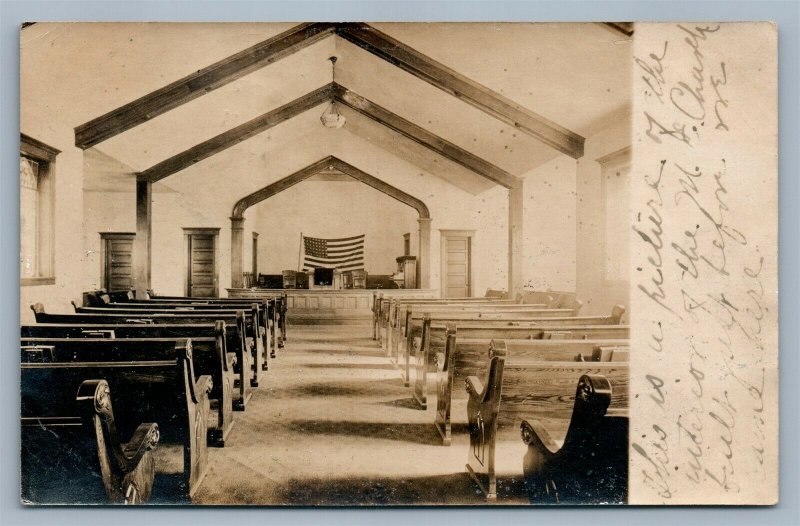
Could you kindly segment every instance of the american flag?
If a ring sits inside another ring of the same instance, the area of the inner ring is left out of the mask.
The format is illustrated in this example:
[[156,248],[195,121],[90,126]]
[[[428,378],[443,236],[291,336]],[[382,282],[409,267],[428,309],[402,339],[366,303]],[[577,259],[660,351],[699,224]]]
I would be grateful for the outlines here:
[[336,239],[326,239],[303,236],[304,260],[302,269],[306,271],[316,268],[336,268],[342,271],[364,269],[364,244],[365,234],[356,236]]

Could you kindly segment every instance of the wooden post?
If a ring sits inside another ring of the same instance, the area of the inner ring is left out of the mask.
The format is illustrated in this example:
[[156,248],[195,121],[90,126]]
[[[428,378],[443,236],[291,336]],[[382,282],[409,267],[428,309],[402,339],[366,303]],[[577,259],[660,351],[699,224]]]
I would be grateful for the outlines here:
[[137,178],[136,187],[136,235],[134,241],[133,255],[134,261],[134,284],[137,298],[147,298],[147,292],[151,287],[151,245],[152,223],[152,184],[148,179]]
[[522,292],[523,284],[523,271],[522,267],[523,255],[523,217],[524,201],[523,182],[522,180],[518,184],[508,190],[508,211],[509,215],[508,228],[509,239],[508,260],[508,285],[509,297],[514,298]]
[[418,218],[419,230],[419,254],[417,262],[417,282],[420,289],[430,289],[430,240],[431,218],[423,218]]
[[231,217],[231,288],[241,288],[244,286],[243,281],[243,260],[244,250],[243,243],[244,221],[244,217]]

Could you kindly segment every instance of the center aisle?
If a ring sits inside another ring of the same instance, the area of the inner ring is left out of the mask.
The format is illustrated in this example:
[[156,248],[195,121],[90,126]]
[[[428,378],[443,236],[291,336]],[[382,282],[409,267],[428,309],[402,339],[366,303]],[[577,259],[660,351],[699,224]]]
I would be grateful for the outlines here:
[[[409,388],[404,387],[398,371],[371,338],[370,325],[338,326],[289,326],[289,340],[270,363],[265,382],[256,390],[245,412],[235,414],[236,422],[225,448],[211,448],[210,469],[202,486],[193,500],[195,504],[328,505],[390,504],[482,504],[486,502],[464,470],[469,442],[465,432],[455,435],[451,447],[443,447],[433,425],[435,406],[422,411],[414,402]],[[501,489],[503,505],[527,503],[521,483]]]

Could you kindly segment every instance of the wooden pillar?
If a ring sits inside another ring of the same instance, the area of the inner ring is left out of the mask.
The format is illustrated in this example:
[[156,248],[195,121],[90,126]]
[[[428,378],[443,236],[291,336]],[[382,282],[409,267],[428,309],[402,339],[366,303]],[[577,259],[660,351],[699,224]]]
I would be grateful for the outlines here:
[[244,286],[243,279],[243,264],[244,248],[243,244],[244,224],[244,217],[231,217],[231,288],[241,288]]
[[419,230],[419,254],[417,260],[417,279],[418,287],[422,289],[430,289],[430,240],[431,218],[418,218]]
[[136,233],[133,250],[134,266],[133,272],[135,289],[137,298],[147,298],[147,292],[151,287],[151,260],[152,208],[152,183],[148,180],[137,179],[136,188]]
[[519,181],[514,187],[509,188],[508,193],[508,211],[509,215],[508,228],[509,238],[508,261],[508,285],[509,297],[514,298],[522,292],[523,284],[523,270],[522,266],[523,256],[523,215],[524,202],[523,181]]

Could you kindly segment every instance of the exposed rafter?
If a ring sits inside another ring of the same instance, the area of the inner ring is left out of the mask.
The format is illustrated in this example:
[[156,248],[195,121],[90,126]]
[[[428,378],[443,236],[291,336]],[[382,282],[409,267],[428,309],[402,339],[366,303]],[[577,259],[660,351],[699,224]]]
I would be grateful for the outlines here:
[[394,187],[342,160],[330,155],[322,159],[241,199],[234,206],[231,219],[240,219],[248,208],[286,190],[291,187],[325,170],[334,169],[346,174],[355,179],[417,210],[420,218],[430,218],[428,207],[420,200]]
[[381,124],[399,133],[430,150],[479,174],[507,188],[513,187],[518,183],[518,179],[508,172],[454,144],[403,118],[340,85],[336,84],[333,89],[336,100]]
[[153,182],[158,181],[243,141],[331,99],[333,90],[333,84],[328,84],[273,110],[211,138],[165,160],[145,170],[139,174],[139,178]]
[[519,182],[518,178],[487,161],[401,117],[336,83],[331,83],[289,103],[192,147],[153,166],[138,174],[138,179],[155,182],[180,171],[198,162],[237,144],[328,100],[334,99],[436,153],[490,180],[507,188],[515,186]]
[[462,100],[573,158],[583,156],[584,138],[535,113],[481,84],[472,80],[367,24],[308,23],[296,26],[276,36],[248,48],[75,128],[75,145],[84,149],[91,147],[252,72],[292,54],[334,33],[411,74]]
[[339,24],[336,32],[339,36],[444,91],[505,122],[534,137],[561,152],[574,158],[583,157],[584,138],[577,134],[525,108],[511,100],[481,84],[472,80],[367,24],[359,23]]
[[333,33],[335,29],[335,23],[309,23],[296,26],[282,33],[239,52],[90,121],[75,128],[75,146],[86,149],[231,82],[249,73],[279,60],[307,47]]

